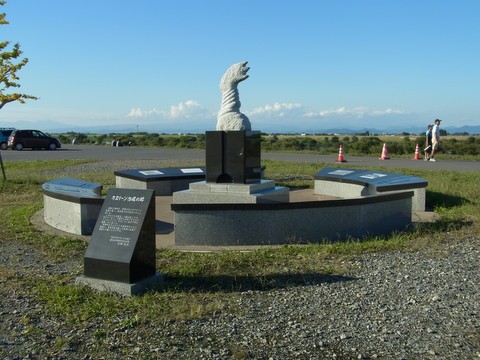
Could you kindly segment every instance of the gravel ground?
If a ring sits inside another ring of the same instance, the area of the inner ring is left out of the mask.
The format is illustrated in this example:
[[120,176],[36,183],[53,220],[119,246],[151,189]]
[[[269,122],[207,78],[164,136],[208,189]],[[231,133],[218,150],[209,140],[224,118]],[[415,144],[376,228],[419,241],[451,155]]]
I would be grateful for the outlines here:
[[[131,358],[218,359],[240,358],[263,359],[317,359],[321,358],[356,359],[480,359],[480,311],[479,280],[480,238],[476,237],[458,242],[454,240],[448,247],[440,252],[392,252],[366,255],[350,261],[351,273],[343,276],[319,277],[304,285],[261,291],[250,291],[240,294],[235,313],[222,312],[204,319],[189,321],[172,321],[157,328],[156,336],[145,339],[133,329],[118,329],[106,339],[110,344],[112,359],[129,352]],[[61,319],[50,316],[39,302],[34,301],[27,291],[2,292],[0,300],[0,354],[3,359],[32,359],[43,358],[60,359],[96,359],[89,347],[99,329],[94,323],[82,329],[75,329]],[[0,241],[0,263],[14,267],[18,277],[76,274],[81,266],[81,259],[65,264],[45,263],[39,253],[27,246]],[[60,335],[69,341],[52,355],[51,350]],[[1,277],[1,287],[7,286],[8,277]],[[31,331],[32,322],[39,331]]]
[[[349,273],[341,276],[314,276],[306,284],[259,291],[248,291],[239,295],[234,312],[223,311],[203,319],[187,321],[171,321],[161,325],[148,338],[134,328],[118,327],[104,339],[109,345],[110,353],[100,358],[93,350],[94,339],[101,330],[93,323],[77,329],[60,318],[49,315],[41,302],[30,295],[28,281],[24,288],[15,287],[8,291],[11,278],[24,280],[31,276],[71,275],[72,280],[81,270],[81,258],[59,264],[46,262],[36,249],[27,245],[0,240],[0,337],[0,358],[5,359],[95,359],[101,358],[168,359],[458,359],[480,359],[480,264],[480,236],[457,239],[445,239],[445,246],[410,252],[395,251],[363,255],[347,261],[346,268],[351,269]],[[65,344],[58,348],[58,336],[65,339]]]

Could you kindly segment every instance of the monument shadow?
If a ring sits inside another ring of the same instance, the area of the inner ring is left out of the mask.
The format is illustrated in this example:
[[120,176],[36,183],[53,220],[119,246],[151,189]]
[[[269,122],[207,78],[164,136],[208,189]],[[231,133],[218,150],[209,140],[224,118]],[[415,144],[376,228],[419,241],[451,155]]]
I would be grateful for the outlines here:
[[199,293],[208,292],[226,292],[228,293],[250,291],[265,291],[295,287],[300,286],[311,286],[341,282],[345,282],[357,280],[356,277],[308,272],[306,273],[284,274],[274,274],[253,276],[251,275],[242,275],[238,276],[234,275],[192,276],[187,276],[165,275],[165,290],[174,289],[178,291]]
[[[472,204],[472,201],[466,198],[459,196],[455,196],[433,191],[427,191],[426,208],[429,211],[433,211],[433,209],[440,207],[444,207],[449,209],[465,205]],[[441,217],[441,218],[431,223],[423,223],[422,226],[423,227],[430,231],[441,231],[458,230],[464,227],[468,227],[473,225],[473,221],[466,219],[456,219]]]
[[173,232],[174,230],[174,224],[172,223],[163,221],[156,219],[155,222],[155,233],[156,235],[169,234]]
[[428,208],[432,209],[436,207],[442,207],[451,208],[473,203],[469,199],[459,196],[454,196],[434,191],[427,191],[427,195],[426,204]]

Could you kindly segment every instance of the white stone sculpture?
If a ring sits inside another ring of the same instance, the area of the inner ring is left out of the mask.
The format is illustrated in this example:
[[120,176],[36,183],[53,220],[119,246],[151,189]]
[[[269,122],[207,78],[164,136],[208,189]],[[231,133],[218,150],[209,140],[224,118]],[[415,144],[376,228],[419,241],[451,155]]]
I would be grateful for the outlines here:
[[222,92],[222,101],[221,108],[218,114],[216,129],[218,131],[227,131],[229,130],[236,131],[242,130],[251,131],[251,125],[247,116],[240,112],[240,108],[241,104],[239,98],[239,93],[237,87],[238,83],[248,78],[247,72],[250,68],[245,65],[249,62],[245,61],[240,63],[234,64],[229,68],[223,76],[220,83],[220,88]]

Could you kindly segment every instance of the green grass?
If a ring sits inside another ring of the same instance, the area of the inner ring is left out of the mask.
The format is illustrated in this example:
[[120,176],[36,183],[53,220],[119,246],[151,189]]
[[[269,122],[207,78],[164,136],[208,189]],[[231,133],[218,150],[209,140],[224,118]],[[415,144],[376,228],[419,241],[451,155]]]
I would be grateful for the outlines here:
[[[394,170],[426,178],[429,183],[427,190],[427,204],[442,217],[439,222],[422,224],[411,231],[381,238],[372,238],[361,241],[347,238],[344,242],[301,245],[290,245],[247,252],[187,253],[171,250],[157,250],[157,270],[165,274],[167,286],[161,291],[148,293],[140,297],[123,298],[113,294],[99,293],[74,284],[74,278],[81,274],[85,242],[72,237],[45,235],[30,225],[30,217],[43,207],[41,184],[51,179],[52,175],[46,175],[45,170],[58,170],[84,161],[64,161],[6,163],[7,181],[0,181],[0,237],[3,241],[16,242],[36,248],[47,262],[75,262],[74,271],[61,275],[47,275],[30,272],[26,278],[18,267],[0,266],[0,276],[10,279],[7,286],[0,290],[0,294],[13,291],[35,298],[48,310],[50,314],[78,327],[87,327],[89,322],[96,321],[103,330],[96,332],[97,346],[101,347],[102,339],[117,328],[141,328],[145,331],[166,321],[200,318],[219,311],[237,311],[235,301],[244,291],[268,289],[347,279],[350,272],[346,260],[365,253],[401,250],[414,251],[421,249],[443,249],[448,241],[459,241],[468,236],[478,236],[480,228],[480,196],[478,190],[478,172],[461,173],[447,171],[409,170]],[[317,164],[264,161],[267,178],[272,178],[284,185],[294,187],[313,187],[313,175],[328,164]],[[82,179],[110,186],[114,184],[113,173],[82,174]],[[65,343],[62,339],[58,339],[59,348]]]

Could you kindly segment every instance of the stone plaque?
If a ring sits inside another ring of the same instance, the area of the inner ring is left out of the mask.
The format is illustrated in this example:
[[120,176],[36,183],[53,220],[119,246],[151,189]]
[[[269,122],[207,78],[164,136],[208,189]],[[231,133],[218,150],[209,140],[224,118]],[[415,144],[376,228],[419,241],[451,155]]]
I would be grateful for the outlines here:
[[128,283],[133,283],[155,274],[155,204],[153,190],[127,189],[112,188],[108,192],[102,207],[89,244],[84,257],[84,273],[85,277]]
[[171,168],[143,169],[137,169],[119,170],[114,172],[114,175],[137,180],[150,181],[172,180],[187,179],[192,179],[205,180],[205,168],[203,167],[182,168],[178,167],[173,167]]

